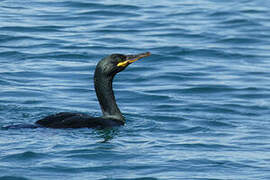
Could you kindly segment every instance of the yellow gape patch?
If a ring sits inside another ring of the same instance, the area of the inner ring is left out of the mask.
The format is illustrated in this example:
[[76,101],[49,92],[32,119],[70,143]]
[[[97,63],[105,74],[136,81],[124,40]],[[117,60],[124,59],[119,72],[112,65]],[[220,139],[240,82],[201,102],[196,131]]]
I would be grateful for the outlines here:
[[122,66],[126,66],[128,63],[128,59],[127,61],[121,62],[117,64],[118,67]]
[[141,58],[134,58],[136,59],[128,60],[127,60],[123,62],[118,63],[117,65],[118,67],[123,66],[127,66],[127,65],[132,63],[140,59]]

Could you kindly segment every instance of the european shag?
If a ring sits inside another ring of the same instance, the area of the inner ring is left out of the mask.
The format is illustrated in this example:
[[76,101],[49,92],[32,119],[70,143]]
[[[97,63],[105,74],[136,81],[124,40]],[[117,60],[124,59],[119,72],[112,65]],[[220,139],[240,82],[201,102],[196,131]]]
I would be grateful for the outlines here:
[[88,115],[84,114],[77,113],[63,112],[48,116],[36,122],[36,125],[40,127],[57,128],[103,128],[124,125],[125,121],[124,117],[119,109],[117,105],[112,87],[113,77],[118,73],[122,71],[130,64],[144,57],[150,56],[150,52],[133,55],[113,54],[106,57],[99,61],[96,67],[94,75],[94,84],[96,93],[103,115],[104,116],[98,117],[92,117]]

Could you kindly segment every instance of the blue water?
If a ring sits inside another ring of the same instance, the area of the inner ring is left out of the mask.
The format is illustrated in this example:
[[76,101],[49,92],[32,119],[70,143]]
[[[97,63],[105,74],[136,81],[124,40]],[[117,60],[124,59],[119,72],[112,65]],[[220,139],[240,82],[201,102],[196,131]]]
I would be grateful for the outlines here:
[[0,129],[0,179],[35,180],[60,179],[99,179],[106,180],[127,179],[154,180],[158,179],[209,180],[256,180],[270,180],[270,10],[270,2],[263,0],[244,0],[232,1],[202,0],[194,1],[186,0],[150,1],[136,0],[132,1],[122,0],[115,1],[109,0],[92,1],[82,0],[73,1],[31,0],[27,1],[13,0],[1,0],[0,6],[0,127],[23,123],[31,124],[44,116],[63,111],[82,112],[95,116],[101,115],[93,85],[93,72],[98,61],[105,56],[114,53],[132,54],[150,51],[153,55],[131,65],[115,77],[114,88],[118,104],[127,121],[125,126],[107,130],[79,129]]

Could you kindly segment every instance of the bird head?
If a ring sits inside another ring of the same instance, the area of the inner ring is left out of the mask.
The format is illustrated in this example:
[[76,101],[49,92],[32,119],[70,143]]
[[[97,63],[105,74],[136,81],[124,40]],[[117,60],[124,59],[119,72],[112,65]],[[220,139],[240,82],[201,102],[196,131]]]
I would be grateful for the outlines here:
[[96,68],[96,72],[98,69],[103,75],[108,76],[113,76],[122,71],[129,65],[134,62],[140,59],[151,55],[150,51],[145,53],[143,53],[132,55],[114,54],[112,54],[102,59],[98,64]]

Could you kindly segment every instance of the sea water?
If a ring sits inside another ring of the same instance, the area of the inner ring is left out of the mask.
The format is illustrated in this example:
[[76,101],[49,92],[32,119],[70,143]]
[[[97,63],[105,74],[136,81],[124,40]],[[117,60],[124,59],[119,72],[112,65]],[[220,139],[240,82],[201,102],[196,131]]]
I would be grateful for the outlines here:
[[29,129],[0,129],[0,180],[94,179],[111,180],[121,179],[160,180],[174,179],[193,180],[266,180],[270,179],[270,1],[261,0],[240,0],[236,1],[200,0],[195,1],[185,0],[150,1],[142,0],[102,0],[98,1],[76,0],[72,1],[32,0],[27,1],[13,0],[1,0],[0,5],[0,127],[21,123],[32,124],[37,120],[51,114],[64,111],[85,113],[95,116],[101,115],[93,84],[93,74],[95,66],[100,59],[112,53],[132,54],[150,51],[152,55],[129,66],[125,71],[118,74],[114,80],[114,90],[119,107],[126,118],[126,125],[122,127],[102,130],[86,129],[49,129],[45,128]]

